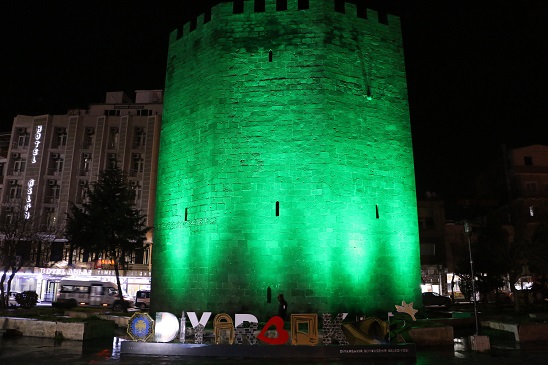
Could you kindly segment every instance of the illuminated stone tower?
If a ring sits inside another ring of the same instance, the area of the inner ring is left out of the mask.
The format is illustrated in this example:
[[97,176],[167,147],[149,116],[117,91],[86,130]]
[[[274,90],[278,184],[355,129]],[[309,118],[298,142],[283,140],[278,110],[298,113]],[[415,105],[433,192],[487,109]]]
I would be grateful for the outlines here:
[[152,310],[180,314],[182,310],[256,314],[261,321],[277,313],[277,294],[284,293],[291,313],[343,311],[368,314],[390,311],[404,300],[420,305],[420,267],[414,171],[404,59],[399,18],[329,0],[291,1],[266,0],[265,8],[260,1],[244,0],[243,7],[226,2],[213,7],[210,14],[199,17],[195,29],[188,24],[170,37],[158,173],[158,185],[152,273]]

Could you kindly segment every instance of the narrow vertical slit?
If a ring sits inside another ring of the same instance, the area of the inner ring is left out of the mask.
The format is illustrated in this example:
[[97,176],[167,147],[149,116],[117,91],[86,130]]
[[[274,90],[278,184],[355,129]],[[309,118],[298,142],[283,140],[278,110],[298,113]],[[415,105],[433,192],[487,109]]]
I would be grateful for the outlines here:
[[188,219],[188,208],[185,208],[185,213],[184,220],[187,221]]
[[279,201],[276,202],[275,212],[276,216],[279,216],[279,207],[280,209],[279,205]]
[[273,54],[272,50],[269,50],[269,62],[272,62],[273,60]]
[[376,219],[379,219],[379,212],[378,205],[375,206],[376,212]]

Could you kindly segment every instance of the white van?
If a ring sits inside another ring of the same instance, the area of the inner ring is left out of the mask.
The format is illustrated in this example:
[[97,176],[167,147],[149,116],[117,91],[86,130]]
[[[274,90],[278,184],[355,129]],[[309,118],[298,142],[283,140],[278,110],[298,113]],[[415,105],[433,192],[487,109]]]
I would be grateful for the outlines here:
[[[118,294],[117,285],[111,282],[76,280],[66,280],[64,279],[60,281],[59,288],[56,299],[53,305],[56,306],[73,307],[78,306],[94,306],[111,307],[115,310],[121,310],[123,307]],[[124,302],[126,302],[126,308],[131,307],[133,303],[130,297],[124,296]]]

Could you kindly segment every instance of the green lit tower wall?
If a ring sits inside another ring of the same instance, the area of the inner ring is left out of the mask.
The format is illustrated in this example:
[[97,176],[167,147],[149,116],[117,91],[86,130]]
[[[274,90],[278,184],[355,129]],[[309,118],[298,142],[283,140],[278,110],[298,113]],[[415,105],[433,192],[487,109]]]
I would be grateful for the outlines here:
[[385,313],[404,301],[420,306],[420,260],[413,155],[400,20],[397,16],[379,14],[375,11],[360,9],[348,3],[341,9],[331,0],[287,1],[287,9],[276,7],[276,0],[267,0],[264,11],[251,0],[243,2],[243,9],[228,2],[215,5],[208,14],[170,34],[158,173],[157,200],[152,269],[152,311],[166,311],[179,315],[183,311],[223,313],[252,313],[262,321],[277,313],[277,294],[283,293],[289,304],[289,313]]

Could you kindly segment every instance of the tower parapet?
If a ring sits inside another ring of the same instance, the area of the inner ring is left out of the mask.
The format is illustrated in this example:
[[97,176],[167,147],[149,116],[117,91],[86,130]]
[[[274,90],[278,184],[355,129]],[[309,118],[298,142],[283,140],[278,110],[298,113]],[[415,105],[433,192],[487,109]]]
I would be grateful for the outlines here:
[[334,12],[351,17],[355,17],[372,22],[377,22],[386,26],[400,29],[400,18],[385,11],[380,11],[368,8],[362,3],[355,4],[344,1],[330,0],[326,6],[324,0],[311,0],[307,1],[295,0],[287,0],[287,6],[281,10],[277,9],[277,0],[264,0],[265,5],[264,9],[256,6],[258,0],[243,0],[232,2],[223,2],[207,8],[205,12],[196,16],[196,18],[184,24],[178,29],[173,31],[170,37],[170,41],[177,39],[184,38],[194,31],[200,31],[202,27],[206,25],[217,17],[226,17],[231,15],[243,17],[255,14],[263,16],[282,11],[293,12],[318,11],[323,12],[330,8]]

